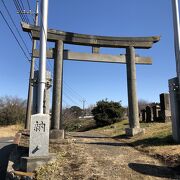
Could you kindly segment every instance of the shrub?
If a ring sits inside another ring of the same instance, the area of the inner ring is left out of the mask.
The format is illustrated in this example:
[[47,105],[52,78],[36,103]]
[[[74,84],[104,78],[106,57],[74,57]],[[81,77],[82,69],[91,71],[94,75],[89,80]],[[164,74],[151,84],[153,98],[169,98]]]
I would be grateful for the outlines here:
[[103,126],[112,124],[116,122],[118,122],[123,119],[121,118],[124,116],[125,108],[122,107],[121,102],[117,102],[111,101],[110,102],[106,100],[100,100],[102,101],[98,101],[96,105],[92,110],[92,114],[94,115],[94,118],[96,122],[97,127],[98,126]]

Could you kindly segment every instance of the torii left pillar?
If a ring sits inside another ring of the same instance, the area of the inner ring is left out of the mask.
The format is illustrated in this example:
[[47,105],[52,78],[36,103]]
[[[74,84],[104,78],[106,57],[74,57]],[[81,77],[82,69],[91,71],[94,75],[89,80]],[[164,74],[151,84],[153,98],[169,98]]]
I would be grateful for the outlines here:
[[135,56],[135,48],[131,46],[131,47],[126,48],[126,58],[127,74],[127,78],[128,96],[128,110],[129,124],[129,128],[126,129],[126,135],[131,136],[133,136],[140,133],[144,133],[144,129],[140,128],[139,117],[138,106],[138,102],[136,88],[136,73]]
[[57,42],[56,40],[55,50],[54,69],[54,74],[53,89],[53,93],[52,112],[51,128],[50,135],[50,139],[56,139],[61,138],[59,139],[64,139],[64,132],[62,120],[62,98],[63,80],[63,57],[64,45],[63,41],[59,40]]

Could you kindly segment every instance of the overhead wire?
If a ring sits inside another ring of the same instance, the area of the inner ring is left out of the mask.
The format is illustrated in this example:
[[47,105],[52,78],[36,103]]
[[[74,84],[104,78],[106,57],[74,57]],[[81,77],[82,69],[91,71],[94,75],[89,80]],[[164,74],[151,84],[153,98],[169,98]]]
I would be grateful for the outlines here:
[[75,101],[65,92],[62,93],[73,103],[79,106],[82,106],[80,104]]
[[[13,0],[15,6],[17,11],[20,16],[21,20],[24,22],[29,23],[29,21],[27,16],[24,12],[23,14],[24,11],[21,5],[18,0]],[[29,32],[28,35],[32,41],[32,38]]]
[[[33,14],[32,10],[29,0],[27,0],[27,4],[29,11],[30,16],[31,15],[35,14],[35,11]],[[35,24],[35,18],[34,20],[33,16],[31,16],[32,18],[33,23]]]
[[[25,7],[22,1],[22,0],[17,1],[19,0],[16,1],[20,4],[19,5],[21,12],[26,12]],[[23,13],[25,18],[26,18],[26,22],[30,24],[29,18],[28,17],[26,13]]]
[[5,4],[4,0],[1,0],[5,9],[6,9],[6,11],[11,20],[11,21],[13,24],[17,32],[25,47],[28,53],[30,54],[30,53],[26,44],[23,38],[18,29],[18,28],[15,23],[6,5]]
[[[18,2],[17,4],[17,0],[13,0],[14,4],[16,8],[17,12],[20,12],[20,8]],[[22,21],[27,23],[25,17],[24,18],[23,14],[19,13],[20,17]]]
[[13,35],[15,39],[22,51],[27,60],[30,62],[30,59],[23,48],[20,42],[13,31],[8,22],[3,14],[1,10],[0,9],[0,13],[2,17],[9,29]]
[[[64,94],[70,101],[79,106],[82,106],[74,100],[72,99],[74,98],[75,100],[74,96],[76,96],[76,100],[77,99],[80,101],[82,101],[84,98],[78,93],[73,89],[64,81],[64,82],[66,86],[66,88],[69,92],[69,93],[65,92],[64,93]],[[25,11],[24,5],[22,1],[23,0],[20,0],[20,2],[17,0],[13,0],[16,7],[17,11],[22,12],[23,12],[24,9]],[[27,17],[28,16],[24,16],[26,15],[20,13],[21,20],[26,21],[24,22],[29,23],[29,21]],[[53,66],[48,60],[47,63],[48,68],[53,75]],[[42,15],[41,18],[41,22],[43,30],[44,35],[45,34],[44,23],[43,25],[42,19]],[[31,10],[31,9],[30,5],[29,0],[27,0],[29,10]],[[63,100],[67,105],[69,104]],[[35,65],[37,66],[36,62],[35,60]],[[69,94],[70,92],[71,94],[71,98]],[[42,8],[41,10],[41,15],[42,13]],[[47,40],[47,37],[46,38]],[[73,98],[72,97],[73,95]]]
[[85,98],[81,96],[78,92],[73,89],[68,83],[64,81],[64,85],[65,83],[67,90],[68,88],[72,95],[73,94],[75,96],[81,101],[84,99],[85,99]]
[[27,0],[27,2],[29,10],[31,10],[31,6],[30,5],[29,0]]

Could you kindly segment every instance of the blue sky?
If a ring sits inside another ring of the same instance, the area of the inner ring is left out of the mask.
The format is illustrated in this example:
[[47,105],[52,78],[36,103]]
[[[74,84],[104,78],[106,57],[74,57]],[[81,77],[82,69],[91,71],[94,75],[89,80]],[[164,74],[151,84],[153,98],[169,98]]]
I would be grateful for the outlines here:
[[[153,49],[143,50],[136,50],[137,54],[144,56],[150,56],[153,60],[153,65],[137,65],[137,90],[138,98],[155,102],[159,102],[159,93],[168,92],[168,79],[172,78],[176,76],[175,65],[172,15],[171,0],[165,0],[106,0],[49,0],[49,17],[48,24],[49,28],[88,34],[114,36],[148,36],[161,35],[161,42],[154,44]],[[86,105],[94,104],[99,100],[107,98],[110,100],[121,101],[123,105],[127,105],[127,92],[126,65],[122,64],[101,63],[79,62],[64,60],[64,80],[67,84],[64,84],[64,104],[71,105],[83,104],[79,101],[83,96],[87,101]],[[27,95],[30,63],[28,63],[14,38],[0,15],[0,47],[1,51],[0,80],[0,96],[8,95],[17,96],[25,99]],[[30,52],[31,50],[31,42],[29,36],[20,29],[20,16],[16,14],[16,10],[12,0],[6,1],[4,0],[14,20],[18,26],[20,32],[25,40]],[[65,44],[65,48],[79,52],[91,52],[91,47],[86,47],[74,46]],[[118,54],[125,53],[125,49],[120,49],[102,48],[101,53],[112,54]],[[6,17],[9,22],[10,22],[1,1],[0,3],[0,9]],[[52,70],[53,64],[51,60],[47,64],[47,69]],[[35,0],[29,0],[32,10],[35,6]],[[26,0],[23,0],[25,8],[28,8]],[[55,45],[49,44],[50,48]]]

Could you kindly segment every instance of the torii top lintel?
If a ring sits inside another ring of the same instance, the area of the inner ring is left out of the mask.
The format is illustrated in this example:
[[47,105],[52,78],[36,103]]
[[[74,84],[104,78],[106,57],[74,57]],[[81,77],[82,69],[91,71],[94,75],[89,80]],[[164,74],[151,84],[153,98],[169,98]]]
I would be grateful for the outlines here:
[[[120,48],[124,48],[132,46],[135,48],[143,49],[147,49],[152,47],[152,45],[160,40],[160,36],[142,37],[116,37],[104,36],[100,36],[81,34],[69,32],[66,32],[58,30],[48,29],[48,33],[47,40],[51,42],[55,42],[59,40],[61,40],[65,43],[69,44],[82,45],[86,46],[105,47]],[[27,24],[27,23],[22,22],[22,27],[25,32],[29,32],[31,33],[33,38],[35,39],[39,39],[40,37],[40,27]]]

